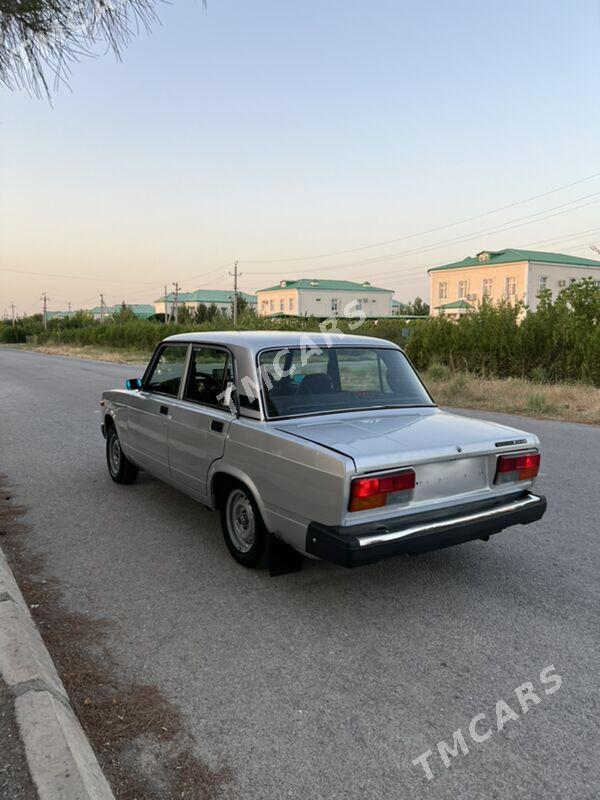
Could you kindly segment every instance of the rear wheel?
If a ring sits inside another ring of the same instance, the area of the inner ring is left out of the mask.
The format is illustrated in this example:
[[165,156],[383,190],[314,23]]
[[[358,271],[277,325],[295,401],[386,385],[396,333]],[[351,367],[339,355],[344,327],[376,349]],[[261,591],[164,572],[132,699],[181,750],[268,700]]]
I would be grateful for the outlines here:
[[122,450],[116,429],[113,424],[107,429],[106,449],[107,465],[110,476],[115,482],[123,484],[128,484],[132,483],[136,480],[139,470],[125,455]]
[[227,546],[234,559],[239,563],[247,567],[256,567],[261,565],[266,559],[268,548],[268,533],[257,506],[249,491],[241,483],[231,483],[225,491],[223,501],[221,505],[221,523],[223,535]]

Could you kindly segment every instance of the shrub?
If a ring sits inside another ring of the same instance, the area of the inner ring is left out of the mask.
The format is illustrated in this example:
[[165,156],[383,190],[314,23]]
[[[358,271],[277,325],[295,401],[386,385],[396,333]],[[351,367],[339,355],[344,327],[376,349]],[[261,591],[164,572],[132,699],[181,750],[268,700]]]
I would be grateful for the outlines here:
[[526,404],[526,410],[530,413],[540,415],[547,415],[556,413],[557,407],[547,399],[544,395],[538,394],[533,394],[528,396]]
[[435,362],[433,362],[427,370],[426,375],[427,379],[435,382],[446,381],[450,379],[452,372],[448,365]]

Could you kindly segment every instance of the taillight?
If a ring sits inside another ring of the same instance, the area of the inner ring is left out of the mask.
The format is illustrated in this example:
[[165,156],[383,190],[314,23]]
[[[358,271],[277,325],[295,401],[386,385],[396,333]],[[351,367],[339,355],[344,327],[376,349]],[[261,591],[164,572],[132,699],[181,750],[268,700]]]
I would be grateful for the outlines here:
[[540,463],[540,453],[528,453],[520,455],[502,455],[498,457],[495,484],[533,479],[538,475]]
[[[394,501],[409,499],[407,494],[415,488],[415,473],[411,468],[395,473],[390,473],[379,476],[353,479],[351,486],[351,493],[349,507],[349,511],[360,511],[385,506],[390,498]],[[407,493],[406,496],[397,496],[397,493]]]

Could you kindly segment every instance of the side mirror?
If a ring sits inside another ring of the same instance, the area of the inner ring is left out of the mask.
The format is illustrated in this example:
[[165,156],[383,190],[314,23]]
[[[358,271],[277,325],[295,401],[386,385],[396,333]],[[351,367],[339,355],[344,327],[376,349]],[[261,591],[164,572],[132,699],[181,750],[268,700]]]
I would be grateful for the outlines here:
[[125,385],[126,389],[131,390],[140,390],[142,387],[142,383],[141,379],[137,378],[130,379],[125,379]]

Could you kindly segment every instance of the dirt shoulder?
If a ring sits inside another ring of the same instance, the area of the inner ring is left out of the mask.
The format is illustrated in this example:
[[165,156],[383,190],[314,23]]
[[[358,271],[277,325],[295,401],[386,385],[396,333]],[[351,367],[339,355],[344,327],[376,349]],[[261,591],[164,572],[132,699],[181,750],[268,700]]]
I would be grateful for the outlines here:
[[45,354],[97,360],[113,363],[134,364],[147,363],[153,353],[150,351],[115,349],[109,349],[88,345],[77,346],[73,345],[40,345],[18,344],[0,345],[0,347],[16,349]]
[[582,384],[541,384],[522,379],[484,379],[463,373],[440,376],[435,369],[424,374],[423,379],[437,404],[470,409],[502,412],[535,418],[600,425],[600,389]]

